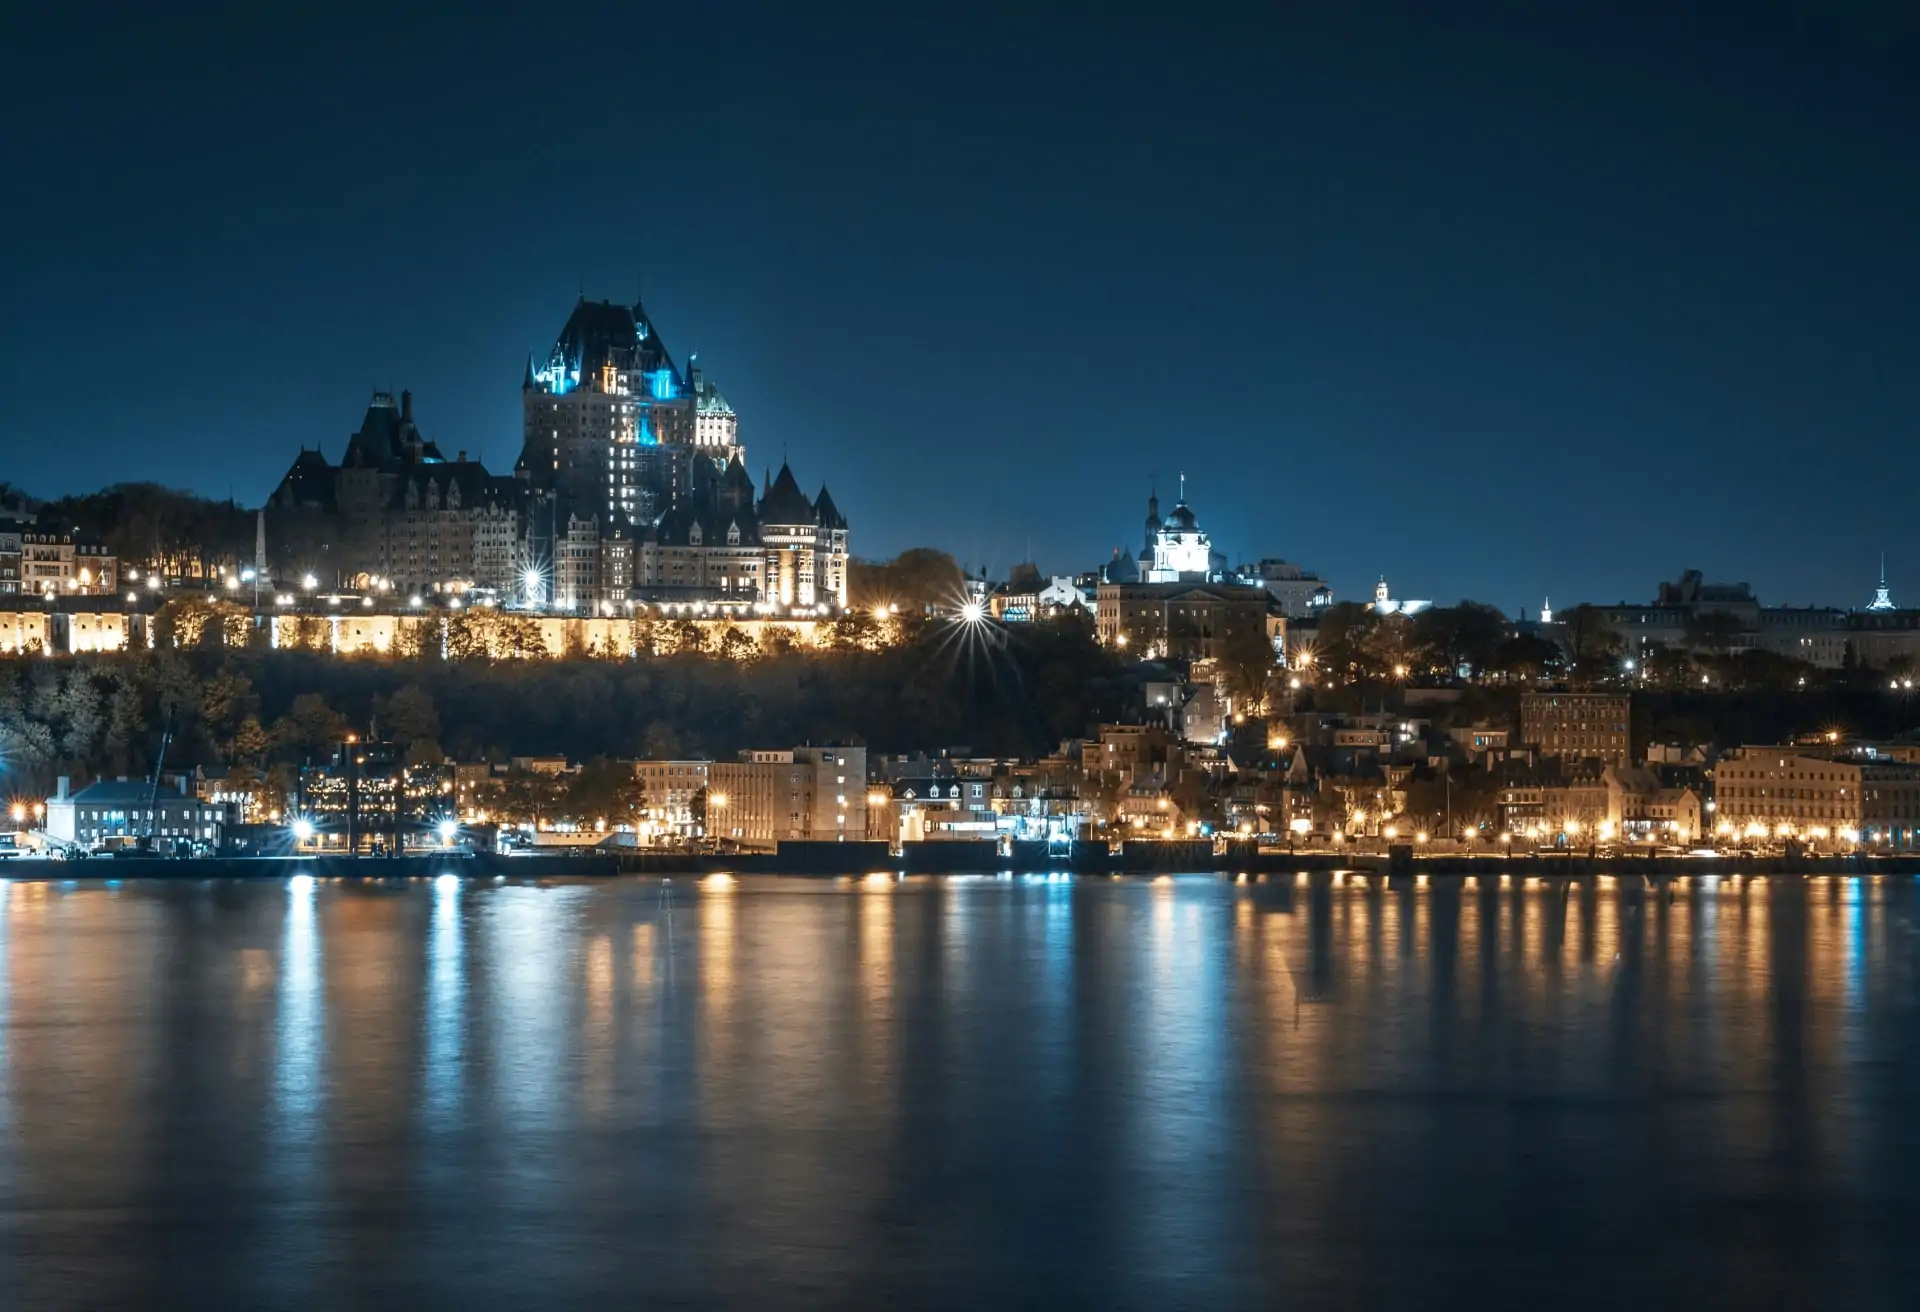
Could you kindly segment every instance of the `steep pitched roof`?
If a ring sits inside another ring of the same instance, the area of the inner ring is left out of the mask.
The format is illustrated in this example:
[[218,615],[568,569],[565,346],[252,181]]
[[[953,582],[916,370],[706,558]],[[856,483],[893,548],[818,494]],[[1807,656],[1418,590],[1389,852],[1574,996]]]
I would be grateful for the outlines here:
[[[760,543],[758,524],[750,509],[733,510],[719,505],[695,506],[684,503],[668,509],[655,523],[649,535],[652,540],[666,546],[686,546],[692,543],[695,528],[699,531],[700,545],[704,547],[722,547],[726,546],[757,547]],[[729,533],[737,529],[739,536],[738,543],[729,543]]]
[[390,392],[378,391],[373,394],[359,430],[349,438],[341,466],[393,470],[414,461],[416,448],[420,460],[440,461],[444,458],[436,446],[425,439],[411,418],[411,393],[403,393],[399,406]]
[[529,379],[540,377],[551,385],[554,377],[564,377],[565,384],[554,389],[564,391],[590,378],[609,362],[622,372],[669,370],[677,393],[685,390],[683,379],[640,303],[630,307],[607,302],[594,302],[580,298],[556,340],[543,369],[528,368]]
[[824,482],[820,492],[814,504],[816,521],[820,526],[832,530],[847,530],[847,522],[833,501]]
[[335,493],[335,469],[319,450],[303,448],[277,487],[271,499],[276,504],[287,507],[311,507],[330,512],[336,508]]
[[814,505],[801,491],[789,466],[785,462],[763,498],[758,511],[758,518],[762,524],[783,525],[811,525],[817,522]]

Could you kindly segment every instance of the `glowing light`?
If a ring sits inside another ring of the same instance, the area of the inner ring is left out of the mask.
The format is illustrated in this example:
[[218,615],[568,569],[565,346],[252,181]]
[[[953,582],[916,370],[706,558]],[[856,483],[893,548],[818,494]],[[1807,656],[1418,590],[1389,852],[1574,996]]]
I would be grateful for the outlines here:
[[968,601],[962,605],[959,612],[961,620],[970,623],[979,623],[984,617],[985,612],[982,605],[976,601]]
[[1290,822],[1289,828],[1293,833],[1304,835],[1311,831],[1311,820],[1304,818],[1297,818]]
[[1388,824],[1383,831],[1384,836],[1390,840],[1397,838],[1398,834],[1398,829],[1396,825]]
[[308,843],[314,836],[315,828],[311,820],[302,817],[296,819],[292,822],[291,829],[293,836],[298,843]]
[[303,589],[310,592],[314,590],[317,586],[317,579],[313,574],[309,573],[302,577],[301,584]]
[[437,830],[443,845],[451,845],[459,827],[453,819],[446,819],[439,822]]

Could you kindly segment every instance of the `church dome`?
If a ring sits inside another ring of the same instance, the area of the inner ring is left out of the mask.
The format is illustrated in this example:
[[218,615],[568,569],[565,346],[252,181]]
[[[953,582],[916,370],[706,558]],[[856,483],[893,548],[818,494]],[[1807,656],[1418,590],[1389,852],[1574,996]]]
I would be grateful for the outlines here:
[[1197,530],[1197,519],[1183,500],[1168,515],[1164,525],[1170,530],[1184,532]]

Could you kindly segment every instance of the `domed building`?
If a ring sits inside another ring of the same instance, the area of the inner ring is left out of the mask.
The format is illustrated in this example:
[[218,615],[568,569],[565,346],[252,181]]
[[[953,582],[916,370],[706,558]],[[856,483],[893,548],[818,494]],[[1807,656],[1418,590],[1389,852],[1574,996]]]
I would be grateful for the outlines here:
[[1144,544],[1131,571],[1109,569],[1109,581],[1160,583],[1183,582],[1222,582],[1227,574],[1226,554],[1213,550],[1209,534],[1199,526],[1197,518],[1184,497],[1184,475],[1181,476],[1181,497],[1164,521],[1160,518],[1157,494],[1150,494],[1145,525]]

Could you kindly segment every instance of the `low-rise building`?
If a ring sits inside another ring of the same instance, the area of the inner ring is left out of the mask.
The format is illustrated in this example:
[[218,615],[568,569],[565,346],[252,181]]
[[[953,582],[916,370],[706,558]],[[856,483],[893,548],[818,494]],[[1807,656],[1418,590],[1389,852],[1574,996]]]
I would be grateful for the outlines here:
[[[18,524],[9,528],[0,542],[0,591],[44,596],[101,595],[116,593],[119,585],[119,560],[106,546],[71,531],[61,531],[47,526]],[[3,576],[10,567],[15,576],[11,581]]]
[[709,785],[711,761],[689,759],[685,760],[641,760],[634,763],[634,772],[642,787],[644,798],[642,807],[646,817],[661,833],[686,837],[695,835],[700,827],[695,805]]
[[809,746],[783,750],[744,751],[736,761],[712,763],[709,772],[707,824],[708,835],[730,839],[748,847],[769,849],[784,841],[825,841],[864,840],[868,831],[866,753],[865,747]]
[[46,832],[58,841],[90,849],[122,847],[148,841],[160,852],[215,849],[222,843],[229,807],[187,794],[184,777],[178,785],[155,785],[148,780],[123,777],[112,780],[101,779],[75,792],[70,790],[70,777],[61,776],[55,794],[46,801]]

